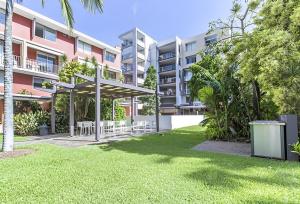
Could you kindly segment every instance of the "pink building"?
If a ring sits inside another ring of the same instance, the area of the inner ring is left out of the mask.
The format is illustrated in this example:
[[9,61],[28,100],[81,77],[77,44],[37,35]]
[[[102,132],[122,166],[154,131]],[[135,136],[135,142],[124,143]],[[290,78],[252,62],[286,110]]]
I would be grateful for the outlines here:
[[[17,100],[49,100],[51,90],[46,90],[42,85],[45,81],[58,80],[58,74],[61,68],[60,56],[66,55],[69,60],[76,60],[82,62],[87,58],[95,57],[100,65],[109,67],[109,73],[111,78],[117,79],[121,75],[120,56],[121,48],[116,48],[106,44],[76,30],[70,31],[66,26],[40,14],[18,4],[15,4],[13,20],[13,44],[14,66],[14,75],[13,86],[14,98]],[[5,1],[0,0],[0,5],[0,122],[2,121],[3,109],[3,79],[4,75],[3,68],[3,39],[4,35]],[[25,90],[28,94],[20,94]]]

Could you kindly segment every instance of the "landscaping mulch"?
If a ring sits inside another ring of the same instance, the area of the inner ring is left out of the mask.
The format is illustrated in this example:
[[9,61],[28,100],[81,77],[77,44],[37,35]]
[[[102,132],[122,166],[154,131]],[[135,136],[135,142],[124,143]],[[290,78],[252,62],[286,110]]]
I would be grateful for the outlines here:
[[14,158],[17,157],[24,156],[30,154],[31,154],[35,151],[32,149],[17,149],[19,150],[15,150],[10,152],[0,152],[0,159]]

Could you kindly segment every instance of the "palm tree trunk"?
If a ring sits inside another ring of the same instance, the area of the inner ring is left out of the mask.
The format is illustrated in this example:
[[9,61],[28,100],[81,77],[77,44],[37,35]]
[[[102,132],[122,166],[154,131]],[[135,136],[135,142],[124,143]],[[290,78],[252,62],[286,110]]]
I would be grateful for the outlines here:
[[4,127],[3,134],[4,132],[3,141],[3,151],[5,152],[9,151],[13,151],[14,138],[13,111],[13,66],[12,43],[12,28],[13,6],[13,0],[6,0],[6,16],[5,21],[4,44]]

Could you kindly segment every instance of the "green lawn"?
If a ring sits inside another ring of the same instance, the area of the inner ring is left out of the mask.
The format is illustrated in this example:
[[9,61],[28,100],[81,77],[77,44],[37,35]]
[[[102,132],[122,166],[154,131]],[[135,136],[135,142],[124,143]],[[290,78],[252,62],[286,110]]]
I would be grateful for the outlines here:
[[250,158],[220,154],[199,152],[190,149],[205,139],[205,131],[198,127],[191,127],[164,134],[145,137],[103,146],[94,146],[78,148],[64,148],[48,145],[31,146],[37,150],[35,154],[12,159],[0,160],[0,195],[1,203],[133,203],[251,203],[300,203],[300,163],[285,162],[256,158]]
[[[14,140],[14,141],[19,142],[25,141],[28,139],[26,137],[22,136],[15,135]],[[3,139],[3,134],[0,134],[0,143],[2,143]]]

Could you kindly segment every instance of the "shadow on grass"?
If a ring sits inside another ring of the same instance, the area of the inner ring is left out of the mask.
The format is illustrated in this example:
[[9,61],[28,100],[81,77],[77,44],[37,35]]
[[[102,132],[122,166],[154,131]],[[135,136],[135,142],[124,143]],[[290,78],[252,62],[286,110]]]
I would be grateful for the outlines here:
[[[200,166],[195,171],[195,167],[188,173],[183,173],[186,178],[197,181],[202,182],[208,186],[219,188],[229,187],[231,189],[240,188],[244,183],[253,182],[265,185],[275,185],[287,187],[297,187],[300,183],[300,165],[297,163],[279,161],[257,158],[250,158],[242,156],[227,155],[219,153],[200,152],[198,151],[192,150],[193,147],[206,140],[205,131],[203,128],[197,127],[190,127],[188,128],[180,129],[164,133],[151,135],[120,142],[110,144],[98,147],[106,151],[117,150],[129,153],[144,155],[159,155],[159,158],[155,162],[159,164],[163,163],[172,165],[172,160],[179,157],[182,158],[198,158],[199,160],[195,164]],[[261,170],[266,172],[272,169],[271,173],[266,176],[260,175],[258,174]],[[296,174],[288,173],[293,170],[299,173]],[[249,169],[249,175],[247,173]]]

